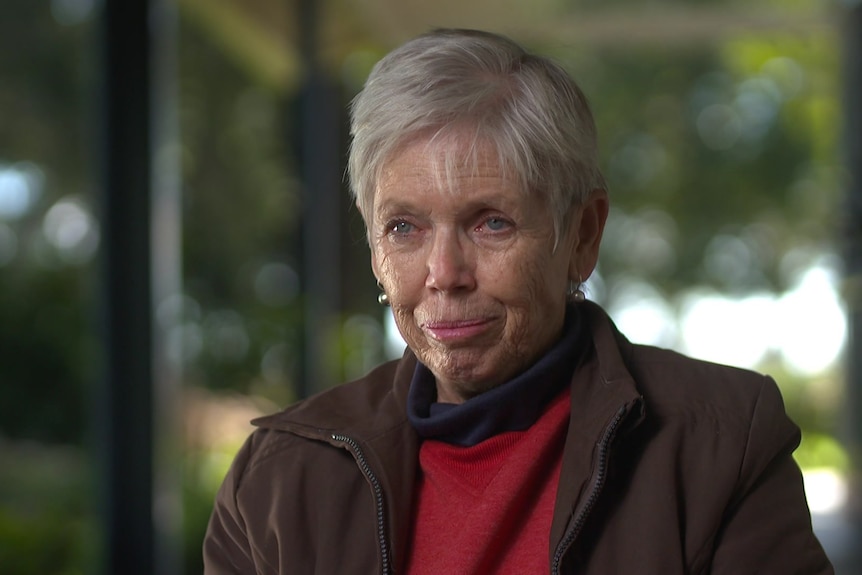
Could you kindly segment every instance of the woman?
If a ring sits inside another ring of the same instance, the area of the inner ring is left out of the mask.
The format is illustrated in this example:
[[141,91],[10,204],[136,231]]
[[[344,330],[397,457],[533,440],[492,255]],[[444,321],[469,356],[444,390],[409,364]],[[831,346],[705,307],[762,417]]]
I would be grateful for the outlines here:
[[217,498],[204,547],[206,573],[585,573],[832,574],[832,569],[811,529],[800,473],[791,456],[800,438],[771,379],[751,372],[696,361],[671,352],[628,343],[598,306],[586,301],[579,285],[594,271],[609,204],[597,163],[595,127],[583,94],[561,68],[502,37],[477,31],[439,30],[409,42],[379,62],[352,107],[351,187],[367,227],[373,271],[408,348],[401,360],[382,365],[363,378],[328,391],[254,423],[259,426],[238,455]]

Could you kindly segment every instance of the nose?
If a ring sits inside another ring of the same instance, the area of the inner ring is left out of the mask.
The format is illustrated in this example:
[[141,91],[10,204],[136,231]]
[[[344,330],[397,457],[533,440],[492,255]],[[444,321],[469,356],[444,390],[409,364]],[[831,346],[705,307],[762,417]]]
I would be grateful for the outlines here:
[[466,238],[462,238],[457,230],[437,228],[434,234],[427,260],[427,266],[426,287],[443,292],[468,291],[475,287],[475,273],[472,251],[467,244]]

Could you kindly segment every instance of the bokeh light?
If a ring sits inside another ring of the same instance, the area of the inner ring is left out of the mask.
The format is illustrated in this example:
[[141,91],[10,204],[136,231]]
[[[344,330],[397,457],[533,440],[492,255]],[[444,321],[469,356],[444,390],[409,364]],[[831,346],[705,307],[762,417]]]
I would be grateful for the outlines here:
[[80,199],[73,197],[66,197],[56,202],[47,212],[44,217],[42,228],[45,239],[56,251],[61,260],[67,263],[76,264],[84,263],[92,259],[98,247],[100,237],[98,225],[87,206]]

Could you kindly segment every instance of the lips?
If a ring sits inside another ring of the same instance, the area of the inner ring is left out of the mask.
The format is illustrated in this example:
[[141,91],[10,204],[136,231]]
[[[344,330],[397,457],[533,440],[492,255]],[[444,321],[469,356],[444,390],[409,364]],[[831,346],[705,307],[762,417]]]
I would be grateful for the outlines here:
[[450,320],[440,320],[424,322],[421,326],[423,330],[436,340],[446,343],[451,343],[471,339],[481,335],[488,331],[493,320],[484,318],[478,319]]

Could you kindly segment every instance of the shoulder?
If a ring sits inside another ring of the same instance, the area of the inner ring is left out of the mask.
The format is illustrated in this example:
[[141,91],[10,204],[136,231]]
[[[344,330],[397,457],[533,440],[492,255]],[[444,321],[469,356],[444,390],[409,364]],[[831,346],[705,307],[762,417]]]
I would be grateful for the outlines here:
[[789,457],[801,440],[801,431],[787,414],[779,388],[771,377],[753,371],[697,360],[672,351],[632,344],[629,367],[643,398],[646,417],[645,429],[653,446],[675,451],[690,474],[693,468],[711,469],[709,476],[702,479],[708,483],[718,482],[725,472],[730,474],[723,479],[729,484],[737,482],[746,489],[776,460]]
[[756,400],[764,386],[771,386],[775,384],[770,377],[752,370],[714,363],[690,357],[671,350],[636,344],[629,344],[626,363],[630,372],[645,394],[657,395],[678,401],[684,400],[703,401],[719,405],[735,405],[740,406]]
[[630,344],[627,365],[650,410],[664,416],[687,414],[718,421],[729,426],[737,425],[744,429],[748,429],[756,415],[768,415],[782,420],[786,419],[783,401],[777,385],[771,377],[754,371],[695,359],[670,350],[634,344]]
[[584,308],[592,333],[599,373],[604,381],[629,382],[641,397],[645,414],[652,423],[669,432],[673,430],[682,437],[719,436],[744,445],[750,437],[767,439],[785,447],[798,441],[798,430],[786,414],[779,388],[771,377],[751,370],[713,363],[693,358],[671,350],[631,343],[616,327],[605,311],[595,304]]
[[[616,504],[633,509],[619,529],[644,528],[638,537],[662,532],[654,526],[679,524],[685,535],[686,560],[692,571],[724,569],[729,571],[788,572],[788,564],[805,562],[802,552],[822,564],[822,552],[812,536],[800,472],[791,455],[801,439],[799,430],[786,413],[779,389],[772,377],[754,371],[698,360],[670,350],[630,343],[596,305],[588,310],[594,337],[594,379],[607,387],[624,387],[636,390],[642,409],[618,437],[609,483],[618,487]],[[785,545],[781,554],[768,553]],[[775,568],[760,568],[773,561]]]

